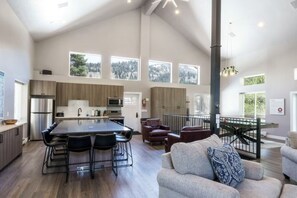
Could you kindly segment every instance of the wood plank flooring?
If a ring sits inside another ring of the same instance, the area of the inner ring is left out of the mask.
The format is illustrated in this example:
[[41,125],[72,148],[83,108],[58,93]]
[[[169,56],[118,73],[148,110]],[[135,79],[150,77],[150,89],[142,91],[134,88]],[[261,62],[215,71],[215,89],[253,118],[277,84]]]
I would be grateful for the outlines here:
[[[134,163],[133,167],[127,167],[119,168],[118,178],[114,175],[110,168],[106,168],[95,172],[95,179],[90,179],[89,173],[71,172],[69,178],[69,182],[65,183],[66,174],[60,173],[45,175],[41,175],[41,168],[43,157],[45,147],[41,141],[28,142],[23,148],[23,154],[0,173],[0,197],[51,197],[93,197],[116,198],[153,198],[158,197],[158,186],[156,178],[157,174],[161,167],[161,155],[164,151],[163,145],[157,145],[153,146],[142,142],[141,135],[134,135],[132,141]],[[277,178],[284,183],[290,183],[290,181],[284,179],[281,170],[281,163],[280,148],[271,148],[269,149],[262,149],[262,159],[258,161],[263,164],[265,171],[265,175]]]

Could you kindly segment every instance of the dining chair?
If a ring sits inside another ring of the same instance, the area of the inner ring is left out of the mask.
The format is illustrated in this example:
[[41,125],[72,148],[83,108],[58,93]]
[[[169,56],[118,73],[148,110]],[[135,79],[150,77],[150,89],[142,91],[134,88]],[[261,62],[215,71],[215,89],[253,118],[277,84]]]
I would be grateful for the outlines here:
[[[116,141],[117,141],[120,153],[120,155],[125,156],[122,158],[117,159],[117,161],[127,161],[127,164],[123,165],[119,165],[122,166],[133,166],[133,158],[132,147],[130,142],[132,138],[133,134],[133,129],[130,128],[130,130],[122,133],[122,135],[120,135],[116,136]],[[131,161],[131,163],[129,163],[129,162],[129,157]]]
[[[116,135],[114,134],[99,134],[101,135],[96,135],[93,147],[92,155],[93,154],[92,158],[93,164],[93,172],[95,171],[96,167],[96,163],[101,162],[111,161],[112,163],[112,169],[116,177],[118,174],[118,173],[116,161],[114,158],[115,158],[115,153],[114,149],[115,149],[117,143],[116,140]],[[96,161],[96,150],[110,150],[111,152],[111,160],[104,160]]]
[[[44,156],[42,167],[42,175],[47,174],[50,172],[45,172],[45,167],[48,168],[55,168],[63,166],[65,166],[65,164],[52,164],[51,162],[55,160],[56,158],[52,157],[55,155],[63,155],[65,159],[66,157],[66,141],[61,141],[53,140],[53,136],[50,135],[50,131],[48,130],[44,130],[41,132],[43,139],[43,141],[46,147],[45,151]],[[55,153],[56,150],[60,151],[59,153]],[[59,150],[56,148],[60,147],[60,149]],[[57,171],[55,171],[56,174]],[[52,172],[50,173],[54,173],[54,172]]]
[[82,152],[89,151],[89,161],[85,163],[88,163],[89,163],[89,169],[91,178],[93,178],[92,169],[92,156],[91,151],[92,153],[92,147],[91,138],[88,134],[88,136],[70,136],[69,135],[66,149],[67,147],[66,168],[66,182],[68,182],[69,172],[69,165],[81,164],[86,162],[81,162],[70,164],[69,162],[70,156],[70,152]]

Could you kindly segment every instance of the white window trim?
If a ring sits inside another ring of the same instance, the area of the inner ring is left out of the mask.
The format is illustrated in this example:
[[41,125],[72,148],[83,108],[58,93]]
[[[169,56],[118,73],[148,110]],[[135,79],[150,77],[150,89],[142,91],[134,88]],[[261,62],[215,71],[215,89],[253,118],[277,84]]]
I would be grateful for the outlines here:
[[184,65],[191,66],[197,68],[197,86],[198,85],[200,85],[200,66],[199,65],[187,64],[183,63],[179,63],[178,66],[178,82],[179,84],[188,85],[196,85],[196,84],[188,84],[180,83],[179,80],[180,69],[180,65]]
[[172,64],[173,66],[172,62],[165,61],[155,60],[149,59],[148,62],[148,71],[149,69],[150,64],[149,66],[150,61],[156,62],[159,63],[166,63],[170,64],[170,82],[155,82],[150,80],[149,77],[149,71],[148,74],[148,78],[149,82],[158,83],[172,83]]
[[[117,80],[132,81],[141,81],[141,59],[139,58],[124,57],[120,56],[111,56],[110,59],[110,74],[109,79],[113,80]],[[137,78],[136,80],[124,79],[112,78],[113,74],[112,76],[112,66],[111,68],[112,62],[112,58],[124,59],[129,60],[136,60],[138,63],[138,73]]]
[[[69,51],[68,66],[68,76],[72,78],[80,78],[95,79],[102,79],[103,63],[103,58],[101,54],[92,53],[84,52],[79,52]],[[72,54],[89,54],[93,55],[100,56],[101,62],[101,72],[100,77],[90,77],[76,76],[72,76],[70,73],[70,57],[71,59],[70,55]]]

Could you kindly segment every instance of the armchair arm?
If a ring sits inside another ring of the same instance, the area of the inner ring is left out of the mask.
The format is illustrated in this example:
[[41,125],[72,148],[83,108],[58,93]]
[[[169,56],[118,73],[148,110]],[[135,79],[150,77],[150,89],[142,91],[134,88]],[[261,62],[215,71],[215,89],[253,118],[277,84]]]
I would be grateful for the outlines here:
[[286,145],[283,145],[281,148],[280,152],[281,152],[282,157],[285,157],[296,163],[297,163],[297,149],[294,149]]
[[162,125],[164,124],[160,125],[160,129],[166,130],[170,130],[170,127],[166,125]]
[[171,147],[173,144],[181,141],[180,138],[180,136],[176,134],[172,133],[168,133],[167,138],[166,146],[165,148],[166,152],[169,152],[171,148]]
[[264,169],[260,163],[255,162],[246,160],[242,160],[244,166],[245,172],[245,178],[255,180],[262,180],[264,175]]
[[[221,183],[198,176],[190,174],[183,175],[178,173],[173,169],[163,169],[158,173],[157,179],[160,187],[163,187],[182,195],[185,197],[192,197],[215,198],[239,198],[240,196],[239,192],[234,188]],[[161,191],[159,197],[166,197],[166,194]]]

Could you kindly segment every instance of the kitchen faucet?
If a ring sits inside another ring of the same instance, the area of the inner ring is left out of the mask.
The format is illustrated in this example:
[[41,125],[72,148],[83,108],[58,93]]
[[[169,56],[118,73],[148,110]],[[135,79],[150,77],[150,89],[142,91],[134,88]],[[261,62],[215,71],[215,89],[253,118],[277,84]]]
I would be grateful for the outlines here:
[[78,117],[82,114],[79,114],[83,111],[82,110],[81,108],[78,108],[78,115],[77,113]]

